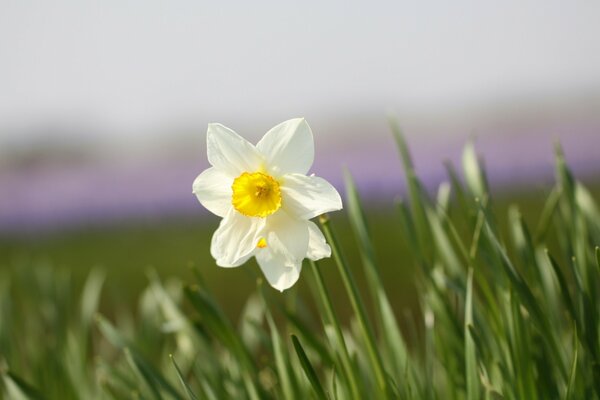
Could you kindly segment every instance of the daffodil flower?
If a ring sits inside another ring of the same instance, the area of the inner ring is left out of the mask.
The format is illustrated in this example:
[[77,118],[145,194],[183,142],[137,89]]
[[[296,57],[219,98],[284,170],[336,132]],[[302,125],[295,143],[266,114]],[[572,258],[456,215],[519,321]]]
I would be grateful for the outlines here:
[[331,250],[319,228],[310,219],[327,212],[342,209],[341,198],[335,188],[324,179],[312,175],[306,176],[314,160],[314,144],[311,130],[305,119],[299,118],[286,121],[269,130],[255,146],[230,129],[220,124],[209,124],[207,134],[207,156],[211,167],[200,174],[193,183],[193,191],[202,205],[215,215],[223,218],[211,241],[211,253],[220,267],[238,267],[254,256],[269,283],[275,288],[281,291],[289,288],[298,280],[304,258],[315,260],[330,256]]

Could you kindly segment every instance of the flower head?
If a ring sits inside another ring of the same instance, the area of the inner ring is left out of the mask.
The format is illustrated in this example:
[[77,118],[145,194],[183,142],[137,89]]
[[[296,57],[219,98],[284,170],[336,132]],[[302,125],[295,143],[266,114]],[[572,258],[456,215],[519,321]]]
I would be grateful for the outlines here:
[[211,212],[223,218],[211,241],[211,253],[220,267],[238,267],[254,256],[269,283],[275,288],[282,291],[292,286],[298,279],[304,257],[315,260],[330,256],[331,250],[319,228],[310,219],[327,212],[342,209],[340,196],[334,187],[325,180],[314,175],[306,176],[314,159],[314,144],[311,130],[305,119],[299,118],[286,121],[269,130],[255,147],[232,130],[220,124],[209,124],[207,134],[207,156],[211,167],[200,174],[193,183],[193,191],[202,205]]

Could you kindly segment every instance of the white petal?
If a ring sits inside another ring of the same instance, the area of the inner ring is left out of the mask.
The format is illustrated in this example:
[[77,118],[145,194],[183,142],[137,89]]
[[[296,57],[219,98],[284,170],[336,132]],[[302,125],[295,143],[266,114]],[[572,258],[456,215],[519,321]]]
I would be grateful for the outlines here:
[[307,254],[307,258],[314,261],[331,256],[331,250],[330,246],[326,243],[326,239],[316,224],[309,220],[309,244]]
[[258,170],[261,166],[263,160],[260,154],[253,145],[232,130],[220,124],[213,123],[208,125],[207,138],[207,154],[210,164],[218,169],[222,170],[235,178],[244,172],[253,172]]
[[338,210],[342,209],[342,204],[340,196],[336,189],[327,181],[319,177],[296,174],[292,174],[283,176],[283,183],[281,187],[282,199],[282,207],[292,215],[298,218],[306,219],[310,219],[327,212]]
[[232,191],[231,187],[233,180],[229,175],[213,167],[211,167],[202,172],[193,182],[193,192],[197,197],[201,204],[211,212],[217,216],[224,217],[232,206]]
[[293,262],[287,259],[281,254],[275,253],[271,251],[267,248],[259,250],[256,254],[257,261],[267,280],[271,286],[280,291],[283,291],[293,286],[299,277],[302,265],[301,261],[297,262]]
[[257,148],[265,158],[268,172],[273,175],[278,176],[289,173],[295,173],[306,174],[309,170],[313,162],[314,156],[314,142],[311,130],[304,118],[299,118],[286,121],[276,126],[267,132],[257,145]]
[[253,253],[261,236],[263,227],[265,223],[264,219],[247,217],[239,213],[233,208],[231,208],[213,235],[211,243],[211,254],[215,259],[218,266],[225,267],[235,267],[244,263]]
[[264,234],[269,252],[277,253],[290,260],[294,263],[301,261],[305,257],[308,250],[309,238],[308,221],[291,218],[284,210],[280,210],[267,218],[264,230]]

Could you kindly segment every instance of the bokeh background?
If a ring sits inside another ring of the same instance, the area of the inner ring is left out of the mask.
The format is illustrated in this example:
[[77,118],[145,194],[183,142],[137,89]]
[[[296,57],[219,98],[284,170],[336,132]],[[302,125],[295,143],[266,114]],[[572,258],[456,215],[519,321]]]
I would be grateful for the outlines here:
[[[417,171],[432,192],[446,177],[444,161],[460,164],[461,149],[467,140],[474,140],[487,168],[493,192],[500,198],[519,199],[527,218],[534,218],[553,181],[553,145],[559,141],[576,176],[597,189],[600,171],[600,3],[588,1],[412,2],[305,1],[301,2],[103,1],[62,0],[53,2],[3,1],[0,5],[0,268],[26,268],[42,263],[81,276],[98,265],[108,271],[107,290],[121,301],[131,300],[146,282],[145,271],[152,267],[164,276],[192,279],[187,267],[194,264],[203,272],[227,310],[236,314],[259,273],[256,264],[233,270],[217,269],[208,252],[210,237],[219,222],[199,205],[191,192],[191,182],[206,166],[205,131],[208,122],[222,122],[255,143],[267,129],[288,118],[304,116],[314,130],[317,152],[313,170],[343,191],[342,166],[350,169],[366,202],[386,280],[399,302],[411,303],[410,267],[397,262],[398,252],[409,251],[394,235],[393,202],[406,190],[395,148],[387,123],[388,114],[396,115],[409,141]],[[340,231],[347,232],[344,216],[335,216]],[[344,244],[352,254],[353,237],[343,236]]]

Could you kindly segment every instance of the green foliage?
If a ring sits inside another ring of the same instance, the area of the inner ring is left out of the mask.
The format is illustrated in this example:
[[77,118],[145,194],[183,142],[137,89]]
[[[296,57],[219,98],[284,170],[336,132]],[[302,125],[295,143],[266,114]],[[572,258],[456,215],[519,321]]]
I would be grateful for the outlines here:
[[[448,164],[449,182],[442,185],[433,200],[416,176],[406,142],[395,121],[391,125],[402,158],[408,197],[397,202],[396,237],[387,238],[410,248],[410,253],[395,257],[380,257],[362,201],[349,172],[345,171],[347,213],[355,240],[353,249],[343,248],[330,219],[321,217],[321,226],[331,246],[333,260],[345,294],[342,298],[331,291],[333,276],[323,274],[323,263],[307,262],[303,276],[311,290],[308,294],[294,289],[280,295],[258,281],[255,293],[249,297],[237,324],[227,314],[198,274],[197,283],[183,284],[176,280],[163,281],[152,272],[135,308],[121,305],[99,315],[106,275],[99,271],[92,271],[80,290],[69,274],[49,267],[25,268],[18,266],[0,272],[0,398],[13,399],[252,399],[275,398],[298,399],[558,399],[600,399],[600,214],[590,192],[572,176],[559,147],[556,152],[556,183],[543,207],[536,225],[531,230],[516,205],[501,215],[492,201],[485,172],[472,142],[466,146],[462,161],[462,181],[453,166]],[[399,310],[388,288],[401,287],[382,273],[391,269],[413,271],[410,283],[417,288],[418,306],[410,310]],[[352,310],[349,320],[340,316],[340,303]],[[361,270],[353,269],[353,261],[360,261]]]

